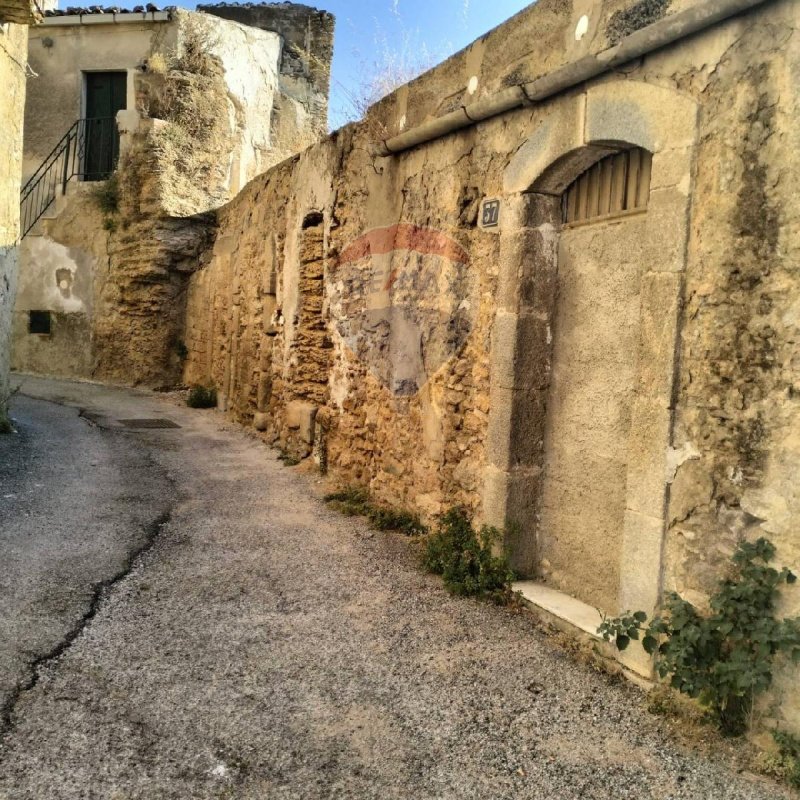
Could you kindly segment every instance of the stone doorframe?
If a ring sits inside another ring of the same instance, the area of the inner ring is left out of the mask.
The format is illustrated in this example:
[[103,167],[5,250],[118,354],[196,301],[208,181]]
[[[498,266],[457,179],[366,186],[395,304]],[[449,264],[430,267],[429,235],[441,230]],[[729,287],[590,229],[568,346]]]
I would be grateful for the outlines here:
[[679,337],[679,321],[688,239],[693,157],[697,138],[697,106],[694,100],[672,89],[631,80],[612,80],[557,100],[544,109],[541,124],[512,159],[504,174],[504,202],[500,236],[500,271],[492,343],[491,399],[483,507],[485,522],[509,529],[507,543],[515,569],[525,575],[537,574],[536,543],[539,501],[547,453],[543,451],[557,287],[558,251],[562,192],[588,167],[608,155],[635,145],[653,153],[651,191],[647,213],[645,253],[653,253],[640,284],[641,308],[638,375],[630,429],[619,609],[652,610],[660,603],[663,554]]

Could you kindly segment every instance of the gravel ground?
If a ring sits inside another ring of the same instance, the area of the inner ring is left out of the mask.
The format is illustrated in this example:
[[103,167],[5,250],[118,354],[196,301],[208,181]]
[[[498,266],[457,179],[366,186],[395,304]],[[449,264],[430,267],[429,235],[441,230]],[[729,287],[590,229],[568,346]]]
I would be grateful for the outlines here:
[[[123,407],[128,415],[169,417],[183,426],[180,431],[116,434],[95,429],[97,437],[125,436],[158,465],[156,474],[169,475],[182,494],[152,545],[102,597],[93,616],[59,657],[40,664],[36,684],[17,699],[0,753],[0,798],[149,798],[470,798],[759,799],[786,797],[788,792],[731,770],[723,760],[688,754],[669,739],[661,720],[644,712],[640,693],[576,663],[538,629],[531,615],[447,596],[436,579],[421,573],[407,540],[373,532],[361,521],[340,517],[315,499],[313,479],[281,466],[272,452],[211,412],[191,412],[162,399],[94,387],[27,379],[24,392],[77,404],[108,416],[99,423],[111,426]],[[164,476],[164,497],[173,494]]]

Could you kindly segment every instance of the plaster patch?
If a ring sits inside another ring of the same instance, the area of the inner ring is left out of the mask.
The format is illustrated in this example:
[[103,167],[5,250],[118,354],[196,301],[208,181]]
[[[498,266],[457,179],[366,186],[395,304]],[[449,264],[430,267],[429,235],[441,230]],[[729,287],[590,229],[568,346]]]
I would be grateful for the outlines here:
[[667,472],[667,483],[674,481],[678,470],[682,465],[688,461],[701,458],[701,453],[691,442],[687,442],[681,448],[669,448],[667,452],[666,466]]
[[469,80],[467,88],[468,93],[472,96],[476,92],[479,84],[479,80],[477,76],[472,76]]
[[583,39],[587,33],[589,29],[589,18],[587,15],[583,15],[579,20],[575,32],[575,40],[579,41]]

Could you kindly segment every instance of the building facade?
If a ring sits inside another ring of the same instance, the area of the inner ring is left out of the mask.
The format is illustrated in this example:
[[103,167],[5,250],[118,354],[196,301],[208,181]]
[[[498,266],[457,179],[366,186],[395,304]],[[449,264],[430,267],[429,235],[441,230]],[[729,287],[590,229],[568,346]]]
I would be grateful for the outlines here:
[[[28,184],[22,206],[21,275],[13,322],[13,368],[23,371],[150,384],[180,373],[182,348],[176,326],[186,277],[198,264],[198,255],[213,224],[213,210],[231,199],[252,178],[318,139],[326,131],[328,79],[313,66],[331,58],[333,17],[306,7],[283,4],[272,9],[275,23],[290,15],[292,26],[313,29],[305,71],[287,53],[293,45],[276,25],[248,25],[209,14],[174,9],[133,12],[108,9],[48,11],[42,25],[30,33],[31,76],[25,110],[24,171]],[[119,341],[119,327],[128,322],[127,337],[139,341],[139,359],[128,359]],[[156,330],[142,315],[160,313],[162,323]],[[143,363],[159,352],[157,368]]]

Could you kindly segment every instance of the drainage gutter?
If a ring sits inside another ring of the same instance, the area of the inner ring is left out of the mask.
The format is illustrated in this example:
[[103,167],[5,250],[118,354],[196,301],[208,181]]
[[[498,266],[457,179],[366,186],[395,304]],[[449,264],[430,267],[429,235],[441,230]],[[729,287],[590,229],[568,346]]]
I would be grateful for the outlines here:
[[768,0],[703,0],[698,5],[663,18],[627,36],[614,46],[598,53],[585,56],[530,82],[510,87],[383,141],[377,147],[377,154],[383,156],[393,155],[445,136],[455,131],[519,108],[536,104],[618,67],[762,4]]

